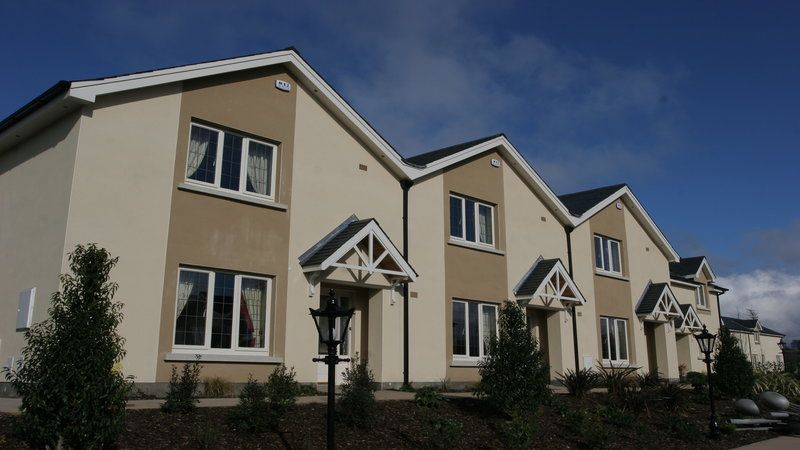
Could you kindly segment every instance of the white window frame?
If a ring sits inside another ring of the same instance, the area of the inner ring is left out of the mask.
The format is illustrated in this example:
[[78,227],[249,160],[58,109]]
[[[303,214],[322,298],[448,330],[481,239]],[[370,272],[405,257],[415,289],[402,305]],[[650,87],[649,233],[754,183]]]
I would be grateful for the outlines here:
[[709,309],[705,287],[701,285],[695,288],[695,293],[696,301],[698,308]]
[[[459,195],[450,193],[450,198],[458,199],[461,203],[461,237],[450,235],[450,239],[454,241],[467,243],[471,245],[476,245],[491,248],[495,248],[496,236],[495,209],[493,205]],[[479,215],[480,206],[488,207],[490,211],[491,227],[490,243],[480,241],[480,228]],[[475,203],[474,214],[474,227],[475,241],[467,240],[466,205],[467,200]]]
[[[481,361],[486,355],[483,348],[483,342],[479,342],[478,347],[479,356],[469,356],[470,340],[469,317],[469,304],[476,304],[479,306],[478,313],[478,338],[481,339],[484,334],[482,316],[483,308],[494,308],[495,312],[496,329],[496,336],[499,336],[499,309],[497,304],[466,300],[454,299],[452,304],[459,303],[464,304],[465,334],[465,354],[459,354],[453,353],[452,355],[454,362],[463,361]],[[453,318],[451,316],[451,331]],[[451,315],[453,307],[451,304]],[[456,337],[450,336],[452,340]],[[451,349],[452,351],[452,342]]]
[[[260,355],[269,354],[270,346],[272,287],[272,278],[221,270],[216,271],[191,267],[180,266],[176,282],[175,303],[173,321],[173,329],[171,338],[172,348],[175,353],[208,354],[256,354]],[[182,271],[208,274],[208,290],[205,323],[205,340],[203,345],[181,345],[175,344],[175,334],[179,312],[177,298],[180,281],[180,275]],[[264,348],[241,347],[238,345],[241,293],[241,282],[242,278],[266,281],[267,298],[265,303]],[[213,320],[213,316],[209,316],[209,312],[213,313],[213,308],[215,281],[215,275],[219,273],[234,274],[234,285],[233,312],[231,332],[231,348],[211,348],[211,336]]]
[[[612,274],[618,276],[622,276],[623,261],[622,256],[622,242],[618,240],[594,233],[592,245],[594,256],[595,272]],[[597,267],[597,256],[595,242],[599,239],[602,247],[604,246],[609,255],[610,261],[606,261],[602,251],[600,253],[601,267]],[[613,260],[612,251],[612,242],[616,243],[617,245],[619,265],[619,271],[613,270],[612,264]],[[607,262],[609,269],[604,269]]]
[[[613,325],[613,332],[615,336],[615,354],[617,355],[616,359],[604,358],[602,356],[602,347],[600,355],[604,366],[627,366],[630,362],[630,347],[629,345],[627,319],[605,316],[601,316],[600,334],[602,331],[602,322],[607,321],[607,330],[612,333],[612,323]],[[617,322],[622,322],[624,325],[625,331],[624,335],[626,352],[626,358],[620,358],[620,343],[617,326]],[[608,340],[608,355],[611,356],[610,338]],[[602,336],[601,334],[600,339],[601,347],[602,345]]]
[[[262,140],[254,139],[238,133],[227,131],[204,124],[201,124],[194,121],[190,123],[185,165],[184,166],[184,178],[186,183],[209,187],[225,192],[235,192],[242,195],[275,201],[275,194],[276,178],[278,158],[278,149],[277,145]],[[217,133],[216,163],[215,168],[214,183],[205,182],[189,178],[188,174],[189,150],[191,146],[191,135],[193,126]],[[270,188],[270,194],[268,195],[247,191],[247,162],[249,158],[249,147],[250,142],[264,145],[272,150],[272,168]],[[221,177],[224,140],[225,134],[235,135],[242,138],[242,143],[240,167],[239,182],[239,189],[235,190],[221,187]]]

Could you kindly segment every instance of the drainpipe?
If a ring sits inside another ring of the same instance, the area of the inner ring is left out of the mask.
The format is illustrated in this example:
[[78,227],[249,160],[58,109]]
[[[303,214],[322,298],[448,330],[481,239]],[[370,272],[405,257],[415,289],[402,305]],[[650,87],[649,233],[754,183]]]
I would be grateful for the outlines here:
[[[580,370],[579,355],[578,340],[577,317],[576,307],[573,303],[572,310],[572,317],[574,349],[575,369],[576,372]],[[570,226],[565,226],[566,241],[567,245],[568,267],[569,276],[574,280],[573,273],[573,264],[571,238],[571,232],[574,228]]]
[[722,328],[723,324],[722,323],[721,314],[720,295],[721,294],[715,294],[717,300],[718,314],[719,328],[718,330]]
[[[403,284],[403,386],[410,386],[409,377],[409,285],[407,279]],[[401,180],[401,186],[403,193],[403,214],[402,218],[403,236],[403,256],[407,262],[409,261],[408,240],[409,242],[408,221],[408,193],[413,184],[411,180]]]

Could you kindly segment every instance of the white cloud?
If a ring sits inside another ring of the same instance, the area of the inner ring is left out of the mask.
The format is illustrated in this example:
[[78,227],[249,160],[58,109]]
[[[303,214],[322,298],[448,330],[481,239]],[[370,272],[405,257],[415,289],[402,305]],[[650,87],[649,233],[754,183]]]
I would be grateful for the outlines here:
[[749,318],[747,310],[752,309],[757,311],[760,320],[764,326],[786,334],[786,341],[790,342],[794,339],[800,339],[800,276],[778,271],[756,270],[756,271],[718,278],[718,283],[731,290],[720,298],[723,315],[735,317]]

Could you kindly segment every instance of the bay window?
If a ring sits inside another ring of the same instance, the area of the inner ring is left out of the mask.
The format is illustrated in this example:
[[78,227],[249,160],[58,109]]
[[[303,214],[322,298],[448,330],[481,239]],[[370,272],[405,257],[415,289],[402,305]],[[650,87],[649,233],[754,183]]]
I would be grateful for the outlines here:
[[494,207],[490,205],[466,198],[454,195],[450,195],[450,235],[453,240],[469,242],[489,246],[494,246]]
[[176,349],[206,350],[211,351],[259,351],[264,352],[268,350],[268,327],[271,287],[271,279],[228,272],[180,268],[176,296],[176,314],[174,338],[173,342]]
[[489,354],[489,341],[492,336],[497,336],[497,305],[459,300],[454,300],[452,304],[452,347],[454,359],[461,359],[470,358],[479,359]]
[[613,364],[618,363],[623,364],[628,362],[627,322],[627,320],[623,319],[608,317],[601,317],[600,324],[602,359],[604,364]]
[[274,199],[277,147],[272,144],[208,126],[192,123],[190,129],[189,145],[187,156],[186,178],[188,183],[195,183],[249,195]]
[[621,253],[620,251],[621,245],[620,241],[598,235],[594,235],[595,266],[598,271],[603,271],[621,275],[622,271],[621,266]]

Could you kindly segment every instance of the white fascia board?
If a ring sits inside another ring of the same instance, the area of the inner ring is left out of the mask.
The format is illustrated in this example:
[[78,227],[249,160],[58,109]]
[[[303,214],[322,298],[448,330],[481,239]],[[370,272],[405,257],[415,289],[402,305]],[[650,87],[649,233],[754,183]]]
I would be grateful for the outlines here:
[[584,214],[579,217],[574,219],[574,226],[576,227],[589,219],[607,206],[621,198],[623,198],[630,203],[632,213],[645,223],[652,237],[656,238],[657,243],[661,249],[668,257],[671,262],[676,262],[680,260],[680,257],[641,204],[633,193],[627,186],[623,186],[615,193],[585,212]]
[[716,277],[705,257],[703,257],[703,259],[694,278],[698,278],[704,267],[707,269],[710,276],[710,281],[715,281]]
[[537,289],[533,296],[534,297],[542,295],[542,291],[546,285],[556,272],[559,272],[573,292],[578,300],[580,304],[585,304],[586,300],[581,293],[574,282],[569,275],[566,269],[559,259],[554,266]]
[[29,138],[46,126],[58,120],[67,114],[80,110],[82,106],[85,102],[71,99],[66,92],[60,96],[53,99],[20,121],[4,131],[0,135],[0,154],[6,150]]
[[550,208],[564,225],[574,225],[574,218],[557,196],[505,136],[499,136],[488,141],[481,143],[450,156],[445,157],[426,165],[424,168],[408,167],[411,180],[415,181],[428,176],[467,159],[498,147],[502,154],[512,161],[514,167],[520,169],[523,175],[536,193],[544,197]]
[[158,85],[256,68],[282,64],[286,64],[292,72],[296,76],[328,107],[377,154],[395,176],[401,179],[410,179],[409,171],[411,167],[406,165],[399,154],[315,71],[293,50],[284,50],[275,52],[159,70],[104,79],[72,82],[68,96],[88,103],[94,103],[97,96]]

